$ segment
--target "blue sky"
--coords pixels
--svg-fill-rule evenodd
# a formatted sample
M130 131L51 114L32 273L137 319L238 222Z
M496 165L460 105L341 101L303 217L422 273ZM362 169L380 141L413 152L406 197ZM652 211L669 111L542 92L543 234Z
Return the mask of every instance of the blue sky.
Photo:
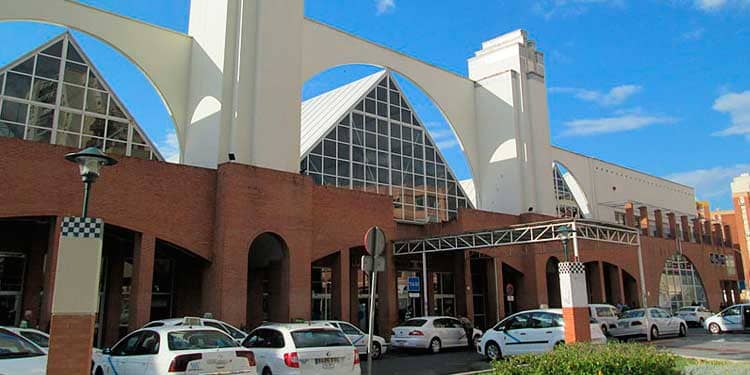
M474 0L451 2L419 0L306 0L307 16L466 76L466 59L473 55L483 41L518 28L526 29L545 55L553 143L561 147L695 186L699 198L711 200L713 207L730 208L729 182L733 176L750 170L750 68L750 0L530 0L526 1ZM175 153L171 121L151 85L126 59L100 41L75 32L84 49L152 139L159 144L164 154ZM85 0L89 4L183 32L187 30L189 0ZM401 79L407 94L460 178L470 177L464 161L439 112L418 89ZM63 30L53 26L28 23L0 23L0 66L7 63ZM351 66L321 74L305 85L302 97L309 97L373 71L371 67Z

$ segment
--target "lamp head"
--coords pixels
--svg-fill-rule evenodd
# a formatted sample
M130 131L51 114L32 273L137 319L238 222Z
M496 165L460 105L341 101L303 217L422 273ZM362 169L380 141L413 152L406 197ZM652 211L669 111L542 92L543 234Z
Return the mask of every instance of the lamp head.
M566 225L561 225L563 226L558 227L557 231L558 235L557 238L563 241L567 241L572 236L573 232L572 228Z
M96 147L89 147L78 152L66 154L64 159L79 164L80 174L84 182L93 182L100 176L102 166L115 165L118 161L108 156Z

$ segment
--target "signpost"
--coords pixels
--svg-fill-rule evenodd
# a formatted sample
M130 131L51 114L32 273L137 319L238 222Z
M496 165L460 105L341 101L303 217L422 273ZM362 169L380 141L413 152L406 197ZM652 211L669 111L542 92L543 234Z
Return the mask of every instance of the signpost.
M375 299L377 284L377 273L385 271L385 259L384 255L386 246L385 232L376 226L369 229L366 234L364 240L365 247L369 255L363 256L361 264L362 270L370 275L369 302L368 331L368 354L368 375L372 375L372 353L374 320L375 310Z

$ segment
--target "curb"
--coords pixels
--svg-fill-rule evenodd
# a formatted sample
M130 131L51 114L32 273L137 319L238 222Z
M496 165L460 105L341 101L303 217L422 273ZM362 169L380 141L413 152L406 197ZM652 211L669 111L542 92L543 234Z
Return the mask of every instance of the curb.
M674 354L678 356L683 358L690 359L707 362L730 363L748 363L748 361L747 360L725 359L721 359L706 357L697 356L689 355L682 355L677 353L671 352Z

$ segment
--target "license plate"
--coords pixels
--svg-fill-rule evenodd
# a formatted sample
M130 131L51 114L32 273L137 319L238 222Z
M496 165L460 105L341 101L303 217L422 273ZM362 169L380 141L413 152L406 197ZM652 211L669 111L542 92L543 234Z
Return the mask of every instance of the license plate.
M330 369L334 368L337 363L339 362L338 358L319 358L314 360L316 365L320 365L325 369Z

